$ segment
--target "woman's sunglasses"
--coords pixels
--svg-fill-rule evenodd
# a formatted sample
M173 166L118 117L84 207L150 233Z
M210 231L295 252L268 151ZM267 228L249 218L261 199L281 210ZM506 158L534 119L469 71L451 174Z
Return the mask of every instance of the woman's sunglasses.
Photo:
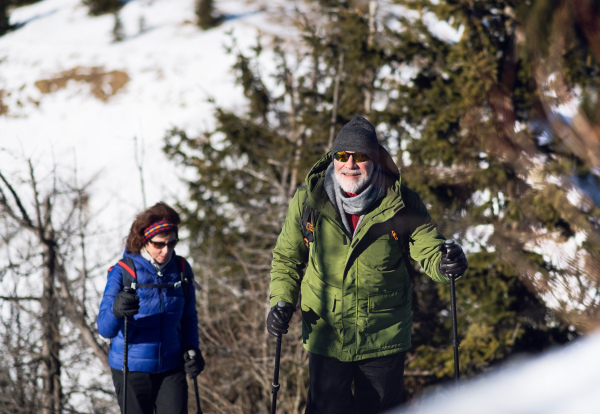
M371 160L371 158L365 153L360 152L350 153L344 151L341 151L334 153L334 157L336 160L344 163L348 161L351 155L353 158L354 162L358 163L365 162Z
M166 242L157 242L152 240L148 240L148 242L152 244L153 246L154 247L158 249L162 249L166 246L169 248L174 248L177 244L179 240L177 239Z

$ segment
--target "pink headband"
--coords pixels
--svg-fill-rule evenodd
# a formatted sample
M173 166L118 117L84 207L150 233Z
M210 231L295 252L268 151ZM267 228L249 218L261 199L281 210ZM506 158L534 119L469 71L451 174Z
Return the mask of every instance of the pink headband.
M171 231L178 232L178 225L165 221L160 221L155 223L154 223L144 230L144 243L146 242L156 235L160 233Z

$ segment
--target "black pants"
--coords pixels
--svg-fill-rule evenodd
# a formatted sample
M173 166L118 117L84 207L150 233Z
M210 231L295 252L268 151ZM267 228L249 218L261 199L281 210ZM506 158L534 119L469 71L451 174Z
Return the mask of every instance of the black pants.
M405 352L383 357L375 358L354 362L341 362L337 359L317 355L309 352L309 366L310 380L307 404L305 414L375 414L403 404L403 383ZM354 383L354 395L352 391L352 383Z
M187 383L184 370L180 369L154 374L139 372L129 372L127 380L127 414L188 414L187 404L188 396ZM112 368L112 377L121 411L123 414L123 371Z

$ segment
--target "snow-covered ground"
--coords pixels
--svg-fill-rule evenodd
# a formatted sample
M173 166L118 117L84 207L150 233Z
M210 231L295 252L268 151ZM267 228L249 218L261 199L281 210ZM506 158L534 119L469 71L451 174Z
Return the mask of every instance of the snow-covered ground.
M216 29L202 31L195 25L194 0L128 0L120 13L125 39L120 42L113 42L114 16L91 17L81 0L43 0L35 4L12 10L9 22L19 28L0 37L0 170L23 195L30 191L22 181L28 178L27 160L31 160L42 192L48 192L54 170L61 180L80 185L92 179L94 183L89 189L89 209L93 219L92 230L88 236L88 254L99 267L94 272L96 289L101 293L105 283L106 268L122 254L122 241L135 215L145 207L162 200L169 202L185 198L186 187L178 179L187 173L165 157L161 150L167 130L177 126L193 137L213 125L213 107L207 101L212 98L219 106L234 108L244 104L242 89L237 85L231 69L236 57L226 53L225 48L235 41L242 50L254 45L260 31L285 33L286 28L275 27L270 20L280 2L225 0L215 2L219 12L227 17L225 22ZM64 374L64 385L68 387L73 381L85 387L97 379L108 389L112 388L111 380L98 360L90 360L88 364ZM71 402L82 412L91 411L90 402L83 396L71 396ZM88 307L97 309L100 298L90 297ZM5 252L0 257L0 276L6 264ZM62 357L70 357L74 350L65 349ZM187 256L183 242L177 252ZM9 278L0 279L4 292Z
M596 332L586 337L578 339L564 347L530 359L518 359L508 363L505 367L492 373L464 383L440 393L437 397L426 398L414 408L394 411L393 414L596 414L600 412L600 393L598 389L600 385L600 352L600 333Z
M112 31L115 20L111 14L92 18L81 0L44 0L36 4L16 9L10 14L10 23L22 27L0 38L0 99L6 111L0 118L0 162L4 173L22 175L25 171L23 158L31 158L40 172L54 166L73 174L76 168L78 183L97 176L91 191L92 212L121 238L125 235L133 216L143 208L160 200L170 201L182 197L185 190L177 178L185 173L166 158L161 149L166 131L177 126L193 136L213 125L213 111L209 98L226 107L234 107L243 101L241 88L237 86L231 70L235 57L225 53L225 46L232 43L230 32L241 48L255 44L258 30L269 30L268 13L255 2L228 0L216 2L219 11L227 16L225 23L216 29L204 31L195 26L194 0L139 0L127 2L120 13L125 39L114 43ZM65 84L61 84L61 77L71 77Z

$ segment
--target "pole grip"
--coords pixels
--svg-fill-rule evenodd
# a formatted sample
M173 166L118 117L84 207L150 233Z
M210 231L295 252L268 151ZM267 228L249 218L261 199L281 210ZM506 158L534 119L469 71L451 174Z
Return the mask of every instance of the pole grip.
M446 254L449 248L450 248L456 243L454 239L446 239L444 243L444 253L442 254ZM447 277L452 280L453 279L455 278L455 275L450 273L447 273L446 276Z

